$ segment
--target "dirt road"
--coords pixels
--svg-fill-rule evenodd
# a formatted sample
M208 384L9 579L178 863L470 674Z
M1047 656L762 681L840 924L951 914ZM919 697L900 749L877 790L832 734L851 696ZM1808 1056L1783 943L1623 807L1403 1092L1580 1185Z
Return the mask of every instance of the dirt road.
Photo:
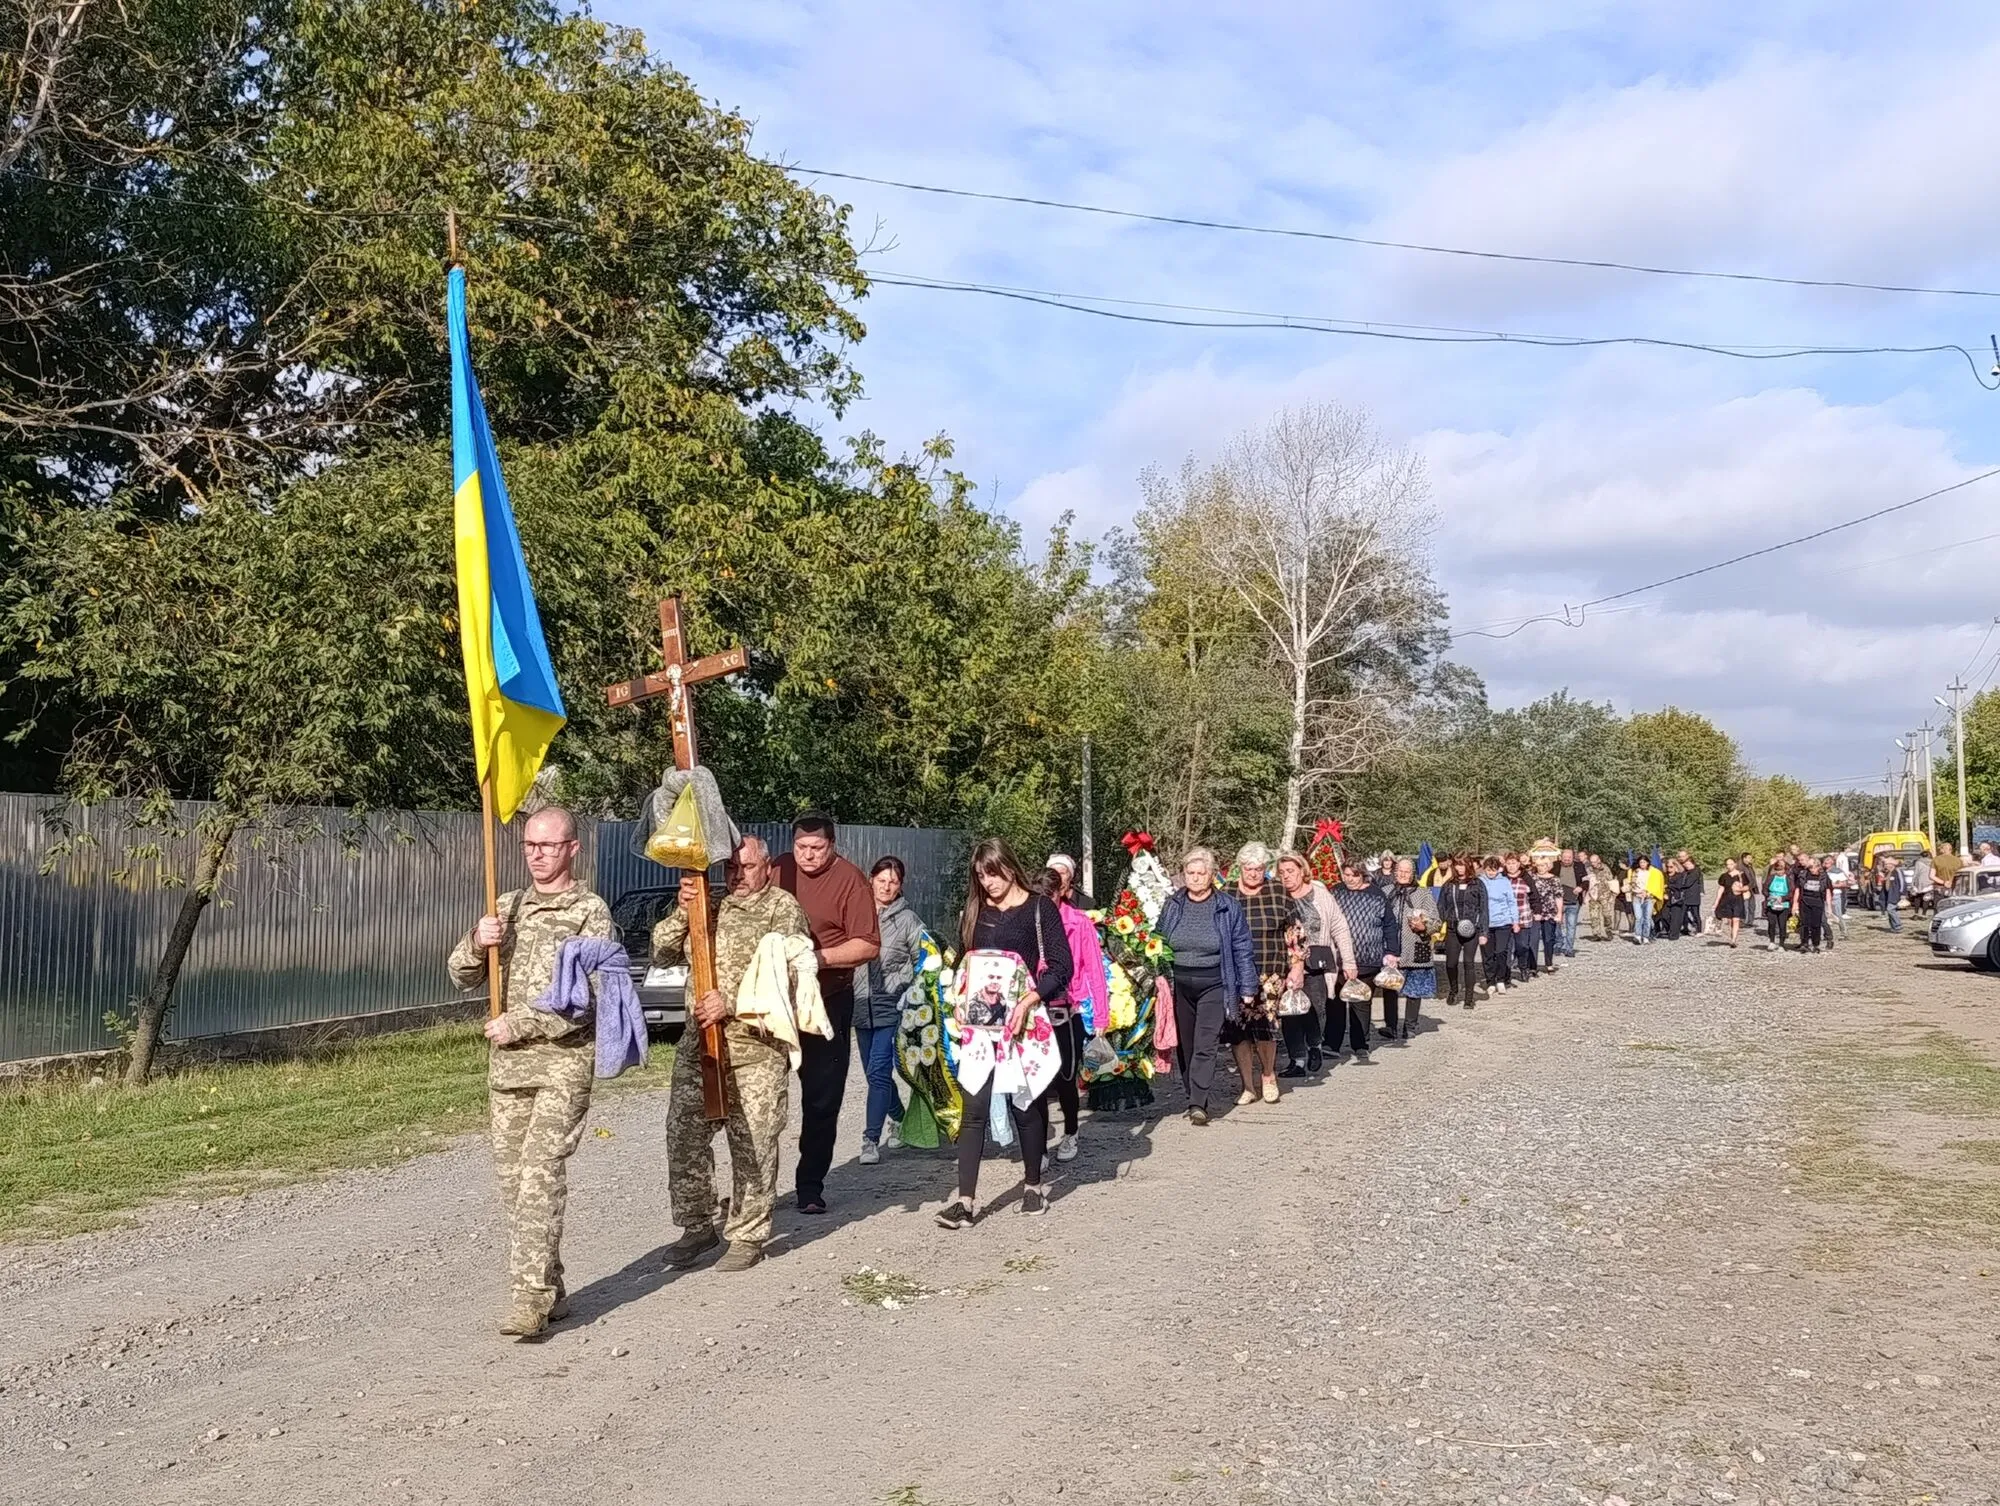
M477 1141L386 1171L151 1213L137 1229L0 1252L0 1501L902 1503L1389 1501L1395 1502L2000 1501L2000 979L1927 967L1918 943L1871 933L1821 959L1681 943L1588 947L1576 965L1464 1014L1436 1009L1421 1040L1198 1130L1174 1112L1095 1120L1047 1218L1022 1219L1008 1202L974 1230L946 1235L928 1218L952 1180L943 1156L904 1151L860 1168L849 1124L824 1220L781 1214L784 1252L749 1274L662 1276L657 1251L669 1238L657 1098L610 1102L575 1160L567 1252L577 1315L542 1344L512 1344L493 1333L500 1254L486 1158ZM987 1192L1009 1186L1012 1163L988 1160Z

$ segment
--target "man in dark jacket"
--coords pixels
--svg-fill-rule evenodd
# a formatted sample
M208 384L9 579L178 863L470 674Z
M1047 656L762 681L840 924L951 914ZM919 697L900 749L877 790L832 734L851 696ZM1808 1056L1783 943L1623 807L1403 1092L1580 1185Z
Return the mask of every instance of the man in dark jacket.
M1372 1016L1372 989L1387 956L1397 955L1400 943L1394 912L1379 886L1371 882L1362 864L1352 861L1343 867L1343 885L1332 894L1348 923L1354 944L1357 980L1371 991L1358 1002L1346 1003L1349 1045L1357 1061L1369 1062L1369 1032ZM1330 1059L1338 1050L1338 998L1329 999L1325 1049Z

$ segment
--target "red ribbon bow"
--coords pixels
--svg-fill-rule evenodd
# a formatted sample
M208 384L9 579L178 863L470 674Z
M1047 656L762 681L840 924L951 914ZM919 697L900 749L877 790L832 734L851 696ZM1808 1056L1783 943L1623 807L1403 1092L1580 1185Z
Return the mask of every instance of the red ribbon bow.
M1344 829L1342 823L1338 820L1321 818L1316 824L1315 841L1331 841L1337 843L1342 842Z
M1154 850L1155 843L1151 833L1140 831L1129 831L1120 838L1129 856L1135 859L1142 852L1150 852Z

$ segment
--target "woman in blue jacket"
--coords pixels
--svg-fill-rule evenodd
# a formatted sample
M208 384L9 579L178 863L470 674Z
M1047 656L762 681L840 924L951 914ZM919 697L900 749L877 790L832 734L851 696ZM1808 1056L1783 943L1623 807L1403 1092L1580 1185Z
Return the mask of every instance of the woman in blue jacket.
M1255 997L1260 985L1247 921L1234 898L1215 887L1215 857L1208 848L1194 848L1182 860L1182 887L1176 889L1162 908L1157 929L1173 952L1171 975L1178 1040L1177 1055L1188 1094L1187 1115L1195 1125L1207 1125L1221 1027Z
M1488 939L1485 962L1486 981L1489 993L1504 993L1508 984L1516 934L1523 919L1520 915L1512 880L1502 872L1499 857L1490 855L1484 859L1482 884L1487 894Z

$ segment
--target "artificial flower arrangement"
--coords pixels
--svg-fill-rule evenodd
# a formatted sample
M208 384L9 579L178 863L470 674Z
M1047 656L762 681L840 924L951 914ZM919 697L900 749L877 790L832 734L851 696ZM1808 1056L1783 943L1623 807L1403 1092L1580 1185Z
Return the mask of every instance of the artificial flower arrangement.
M1331 889L1340 886L1344 832L1342 823L1338 820L1320 819L1316 825L1313 839L1305 855L1312 874Z
M1105 954L1110 1017L1103 1035L1113 1054L1111 1061L1093 1060L1088 1052L1081 1071L1093 1111L1145 1106L1154 1100L1149 1081L1154 1074L1154 982L1171 965L1171 949L1153 927L1171 889L1146 833L1132 833L1123 840L1134 861L1125 885L1110 908L1089 913L1101 932Z
M956 1062L952 1037L951 960L927 931L919 932L917 977L903 998L896 1048L897 1071L912 1092L901 1125L901 1138L909 1145L926 1148L958 1140L963 1116L963 1101L955 1074Z

